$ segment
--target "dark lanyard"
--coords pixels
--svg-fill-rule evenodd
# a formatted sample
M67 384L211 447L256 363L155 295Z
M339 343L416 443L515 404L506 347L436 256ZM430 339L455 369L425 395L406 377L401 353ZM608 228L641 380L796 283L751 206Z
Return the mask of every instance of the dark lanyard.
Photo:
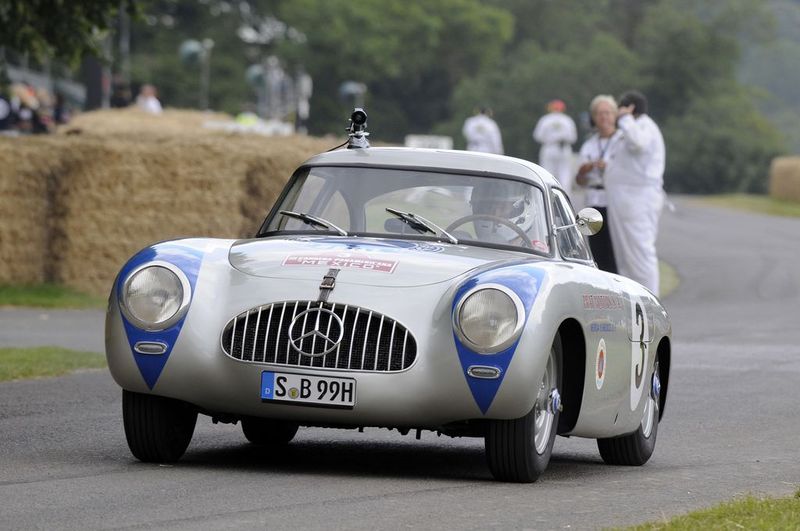
M598 143L599 155L598 160L603 160L604 156L608 149L614 136L613 134L608 139L604 148L601 142L601 138L599 134L598 133L597 139L598 137Z

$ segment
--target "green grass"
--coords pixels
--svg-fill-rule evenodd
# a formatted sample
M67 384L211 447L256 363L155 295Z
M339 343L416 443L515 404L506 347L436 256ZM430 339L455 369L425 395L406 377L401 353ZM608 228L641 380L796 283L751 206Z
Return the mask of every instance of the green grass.
M670 294L677 288L680 283L679 277L675 269L669 264L659 260L660 286L659 285L660 299Z
M41 284L39 285L24 285L20 286L0 285L0 306L18 306L48 308L102 308L106 301L102 298L89 295L65 287L52 284Z
M95 353L75 351L57 347L36 347L34 348L0 348L0 382L13 380L60 376L80 369L101 368L106 367L106 360L104 355Z
M800 202L785 201L772 198L768 196L747 194L728 194L724 195L700 196L691 198L691 201L703 204L731 208L777 216L792 217L800 217Z
M800 489L793 497L776 499L772 498L759 498L751 496L736 500L723 503L712 508L692 512L685 515L658 522L652 522L636 526L624 528L628 531L661 530L673 531L694 530L721 530L762 529L767 530L800 529Z

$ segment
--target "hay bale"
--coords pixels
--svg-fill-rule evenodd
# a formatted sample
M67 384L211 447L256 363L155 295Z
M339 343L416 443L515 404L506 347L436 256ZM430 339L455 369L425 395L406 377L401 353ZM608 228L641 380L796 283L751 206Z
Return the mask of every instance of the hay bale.
M786 157L777 157L773 159L770 167L769 188L769 193L771 197L782 200L800 202L800 157L796 156L788 156Z
M70 125L72 131L80 129L80 134L5 139L0 145L0 155L11 162L0 171L0 260L3 265L0 283L56 282L96 295L106 295L119 268L133 253L154 242L181 237L210 237L235 238L253 235L295 167L307 157L336 145L336 139L246 136L202 129L197 125L207 114L181 111L176 115L152 116L126 110L86 113ZM172 121L156 121L166 117Z
M0 283L30 284L44 282L46 275L45 249L49 246L49 232L48 222L51 205L49 201L48 184L52 175L58 171L52 166L54 161L42 156L42 150L9 137L0 137L0 193Z

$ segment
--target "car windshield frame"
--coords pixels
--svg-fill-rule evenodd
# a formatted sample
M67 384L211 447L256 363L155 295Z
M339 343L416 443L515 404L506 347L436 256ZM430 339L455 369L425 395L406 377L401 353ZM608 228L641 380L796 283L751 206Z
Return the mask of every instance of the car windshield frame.
M278 224L281 217L280 211L289 208L297 208L296 203L286 204L287 198L295 190L298 180L303 179L315 169L350 169L359 171L382 170L401 171L470 178L496 179L520 183L531 187L537 191L541 201L544 242L548 251L525 246L499 243L469 238L459 238L459 245L465 245L507 250L532 254L538 256L552 258L556 255L556 239L552 231L552 215L548 192L541 183L509 174L436 167L341 163L322 164L302 165L295 170L262 223L255 237L263 238L287 235L301 235L305 236L338 234L333 230L322 230L308 226L306 228L278 229L270 228ZM449 243L446 237L440 234L357 231L350 226L347 230L349 238L358 237L425 241L432 242ZM325 220L325 216L318 212L312 214ZM429 185L435 187L435 181ZM398 187L395 191L402 189Z

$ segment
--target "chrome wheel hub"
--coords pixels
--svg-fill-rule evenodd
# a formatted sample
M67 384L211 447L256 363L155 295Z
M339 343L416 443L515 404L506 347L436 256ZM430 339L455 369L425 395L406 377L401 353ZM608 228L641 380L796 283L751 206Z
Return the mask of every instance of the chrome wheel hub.
M542 380L539 386L536 401L534 405L534 446L537 454L543 454L547 447L553 427L556 412L562 409L560 394L557 387L557 369L555 363L555 353L551 350Z

